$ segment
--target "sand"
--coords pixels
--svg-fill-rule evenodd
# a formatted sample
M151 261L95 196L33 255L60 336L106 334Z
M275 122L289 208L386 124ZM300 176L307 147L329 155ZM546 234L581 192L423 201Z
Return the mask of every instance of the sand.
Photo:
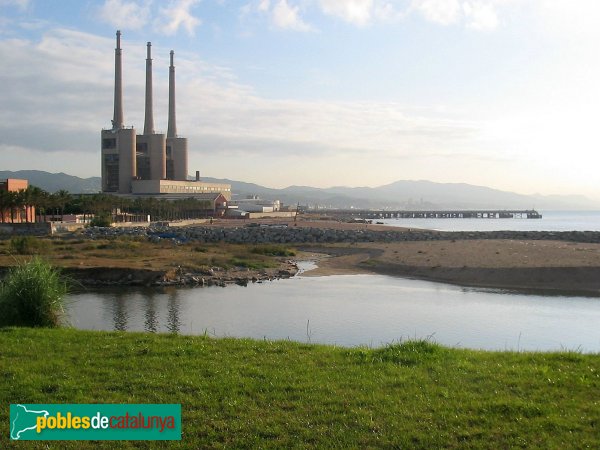
M443 282L462 285L511 289L528 289L560 291L600 295L600 244L586 244L556 241L498 240L466 240L462 241L438 241L382 243L343 244L304 247L303 257L316 259L319 267L303 275L308 276L322 276L340 274L374 273Z

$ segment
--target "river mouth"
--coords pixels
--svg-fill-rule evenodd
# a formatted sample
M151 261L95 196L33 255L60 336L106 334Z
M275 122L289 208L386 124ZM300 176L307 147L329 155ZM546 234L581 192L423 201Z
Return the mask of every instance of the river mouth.
M408 339L430 339L450 347L495 350L560 351L600 352L600 302L598 298L558 295L553 296L494 289L467 288L437 283L378 275L335 275L324 277L302 276L316 264L312 261L300 262L300 275L290 279L239 286L196 288L111 288L73 293L67 300L67 309L72 327L84 329L158 332L173 332L196 335L206 334L217 337L244 337L275 340L287 339L302 342L330 344L350 347L363 346L377 347Z

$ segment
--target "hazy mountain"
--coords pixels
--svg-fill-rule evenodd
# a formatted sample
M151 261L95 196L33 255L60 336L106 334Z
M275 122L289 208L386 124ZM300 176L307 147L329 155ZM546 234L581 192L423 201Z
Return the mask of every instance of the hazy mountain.
M245 198L251 195L255 195L265 199L278 199L288 205L304 205L337 208L387 208L410 209L478 209L483 208L506 209L569 210L600 210L600 204L583 196L567 195L525 195L461 183L437 183L429 181L400 181L377 187L343 187L317 188L306 186L292 186L282 189L269 188L256 184L233 180L205 177L201 180L208 182L218 182L231 184L234 198ZM31 184L51 192L64 189L74 193L89 193L100 192L100 177L82 178L62 173L51 173L34 170L12 171L0 171L0 178L27 178Z
M583 196L569 195L524 195L485 187L459 183L437 183L429 181L399 181L378 187L343 187L317 188L305 186L292 186L282 189L273 189L254 184L224 179L204 178L205 181L230 183L237 198L243 198L249 195L256 195L268 199L279 199L287 205L299 203L303 205L339 208L388 208L411 209L477 209L481 208L508 209L572 210L600 210L600 204Z
M33 170L22 170L20 171L0 171L0 179L13 178L27 179L30 185L36 186L49 192L55 192L59 190L66 190L72 193L96 193L100 191L101 187L101 177L82 178L62 173L51 173L43 171Z

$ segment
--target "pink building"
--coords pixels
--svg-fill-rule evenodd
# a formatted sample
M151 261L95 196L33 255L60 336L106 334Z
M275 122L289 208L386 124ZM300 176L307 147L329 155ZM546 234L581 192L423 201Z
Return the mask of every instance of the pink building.
M28 181L21 179L7 179L5 180L0 180L0 222L5 223L14 223L35 222L35 210L34 206L11 204L10 197L5 193L12 192L17 192L25 190L28 188Z

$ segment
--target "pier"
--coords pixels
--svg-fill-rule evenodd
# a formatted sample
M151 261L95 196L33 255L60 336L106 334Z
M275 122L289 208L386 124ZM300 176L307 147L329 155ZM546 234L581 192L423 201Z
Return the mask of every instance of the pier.
M338 209L340 210L312 211L310 212L326 213L327 215L339 217L350 217L364 219L387 219L391 218L404 219L412 219L416 218L429 219L541 219L542 215L535 210L432 210L428 211L420 210L413 211L401 210L368 210L346 209Z

